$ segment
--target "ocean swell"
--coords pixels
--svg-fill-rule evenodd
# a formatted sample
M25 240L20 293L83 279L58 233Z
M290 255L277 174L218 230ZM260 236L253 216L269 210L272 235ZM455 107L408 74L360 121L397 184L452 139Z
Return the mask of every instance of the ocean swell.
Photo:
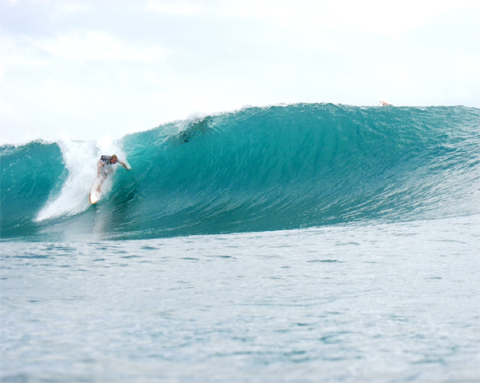
M463 107L358 107L327 104L298 104L243 110L163 125L153 130L128 135L118 142L105 146L94 142L54 143L35 142L19 147L5 146L1 148L2 192L1 239L18 238L34 240L77 238L151 238L168 236L290 229L364 221L392 221L435 218L445 216L478 214L480 168L479 109ZM119 167L106 186L103 198L96 207L88 205L88 191L95 175L95 163L100 154L113 154L115 152L132 166L130 173Z

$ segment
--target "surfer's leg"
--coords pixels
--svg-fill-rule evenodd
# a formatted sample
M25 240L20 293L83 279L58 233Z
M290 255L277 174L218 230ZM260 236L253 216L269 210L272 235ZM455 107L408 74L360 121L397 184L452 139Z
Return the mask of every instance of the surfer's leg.
M103 183L107 177L109 173L108 172L104 165L103 167L100 168L99 173L99 174L101 178L99 185L97 189L98 192L101 192L101 187Z
M100 182L98 186L97 191L98 192L100 193L101 191L101 187L103 183L107 177L102 176Z

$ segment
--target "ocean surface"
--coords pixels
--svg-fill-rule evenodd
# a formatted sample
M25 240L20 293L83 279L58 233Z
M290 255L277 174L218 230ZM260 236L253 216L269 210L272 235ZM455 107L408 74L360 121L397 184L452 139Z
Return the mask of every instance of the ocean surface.
M169 123L148 131L130 134L119 140L36 142L0 147L1 185L0 234L0 382L480 382L480 109L461 107L361 107L327 104L292 104L242 110ZM100 155L114 153L133 168L130 172L119 166L105 183L101 201L92 207L87 199Z

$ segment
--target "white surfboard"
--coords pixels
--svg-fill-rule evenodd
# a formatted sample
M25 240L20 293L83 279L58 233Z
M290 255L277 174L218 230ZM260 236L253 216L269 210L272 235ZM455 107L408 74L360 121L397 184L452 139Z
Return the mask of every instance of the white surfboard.
M100 199L102 194L102 193L97 191L99 185L101 180L101 176L97 176L92 186L89 196L89 200L92 205L96 204Z

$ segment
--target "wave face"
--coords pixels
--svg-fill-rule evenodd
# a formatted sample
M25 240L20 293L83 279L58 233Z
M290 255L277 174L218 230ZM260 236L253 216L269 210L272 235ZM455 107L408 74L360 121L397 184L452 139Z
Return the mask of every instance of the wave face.
M88 238L109 239L138 239L185 235L292 229L365 221L372 222L409 221L480 213L480 109L460 107L358 107L327 104L299 104L261 108L248 108L240 111L163 125L155 129L126 136L118 142L102 145L97 142L30 143L21 147L5 146L1 147L1 239L38 240L59 240ZM89 206L88 193L96 173L96 161L101 155L115 153L132 167L130 173L119 166L106 183L104 195L96 206Z

